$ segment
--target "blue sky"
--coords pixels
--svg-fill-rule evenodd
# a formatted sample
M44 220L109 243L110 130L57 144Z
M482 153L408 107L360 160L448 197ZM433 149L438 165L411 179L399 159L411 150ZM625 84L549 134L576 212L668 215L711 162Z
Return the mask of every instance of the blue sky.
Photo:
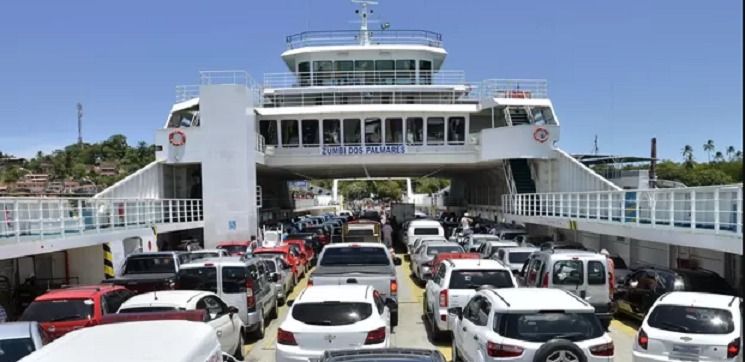
M637 0L615 1L581 0L503 1L382 0L375 13L395 29L425 29L442 32L449 55L444 68L464 70L471 83L490 78L544 78L549 80L549 92L562 125L560 147L572 153L590 153L597 134L601 153L648 155L651 136L658 138L659 157L681 159L680 151L685 144L693 145L699 159L707 159L701 147L710 138L723 150L729 144L742 149L743 120L742 105L742 1ZM138 140L154 141L154 130L162 125L175 98L175 85L198 83L199 70L244 69L260 81L265 73L286 71L279 55L284 50L284 36L306 30L355 29L353 7L347 0L202 1L188 0L173 1L9 0L3 3L4 20L0 24L0 112L0 150L23 156L33 155L38 150L49 151L76 141L76 104L79 100L85 106L84 139L94 141L123 132L133 144Z

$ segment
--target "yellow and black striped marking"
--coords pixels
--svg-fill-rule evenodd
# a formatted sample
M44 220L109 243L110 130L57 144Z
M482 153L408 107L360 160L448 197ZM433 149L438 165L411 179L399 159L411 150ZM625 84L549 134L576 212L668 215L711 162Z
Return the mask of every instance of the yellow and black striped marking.
M577 222L574 220L569 220L569 229L572 230L577 230Z
M108 243L103 244L104 258L104 273L106 279L110 279L115 277L113 260L113 256L111 250L111 245L112 244Z

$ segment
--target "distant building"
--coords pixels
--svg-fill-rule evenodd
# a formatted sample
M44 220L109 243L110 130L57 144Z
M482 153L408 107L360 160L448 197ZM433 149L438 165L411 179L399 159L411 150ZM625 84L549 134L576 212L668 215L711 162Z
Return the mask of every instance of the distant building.
M102 176L117 176L119 173L119 167L116 163L108 162L102 162L102 163L94 168L95 172Z

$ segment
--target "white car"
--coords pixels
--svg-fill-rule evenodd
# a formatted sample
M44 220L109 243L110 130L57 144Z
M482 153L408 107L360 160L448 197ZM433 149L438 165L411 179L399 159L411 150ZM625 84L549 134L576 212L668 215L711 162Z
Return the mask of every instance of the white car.
M389 348L391 344L390 313L379 292L371 286L363 285L329 285L327 286L313 286L305 288L294 301L287 301L291 307L285 319L280 325L277 332L275 358L276 362L304 361L318 361L326 350Z
M238 309L233 306L229 306L220 298L215 293L203 291L178 290L176 291L161 291L145 293L134 296L122 303L117 313L137 313L160 312L182 310L194 310L203 309L207 310L207 324L215 330L223 352L230 353L242 360L242 351L244 344L244 326L238 314Z
M573 294L559 289L511 288L507 289L483 289L478 291L463 308L450 308L449 313L453 319L452 360L474 362L503 360L532 362L537 361L563 361L612 362L614 357L614 345L610 336L606 333L594 311L593 306Z
M721 361L742 361L742 343L741 336L742 320L740 307L741 301L740 297L693 292L670 292L658 298L644 319L632 350L632 361L637 362L692 360Z

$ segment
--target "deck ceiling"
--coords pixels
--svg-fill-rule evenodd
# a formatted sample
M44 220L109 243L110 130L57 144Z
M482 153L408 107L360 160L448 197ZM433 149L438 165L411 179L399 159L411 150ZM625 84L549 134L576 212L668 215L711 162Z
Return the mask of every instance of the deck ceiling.
M282 178L289 180L318 179L351 178L380 177L422 177L426 176L448 178L477 173L489 170L502 172L502 165L499 161L491 163L467 164L460 165L454 164L438 164L398 165L394 164L388 165L337 165L329 164L321 166L316 165L310 166L298 166L278 168L257 164L257 173L259 177L265 176Z

